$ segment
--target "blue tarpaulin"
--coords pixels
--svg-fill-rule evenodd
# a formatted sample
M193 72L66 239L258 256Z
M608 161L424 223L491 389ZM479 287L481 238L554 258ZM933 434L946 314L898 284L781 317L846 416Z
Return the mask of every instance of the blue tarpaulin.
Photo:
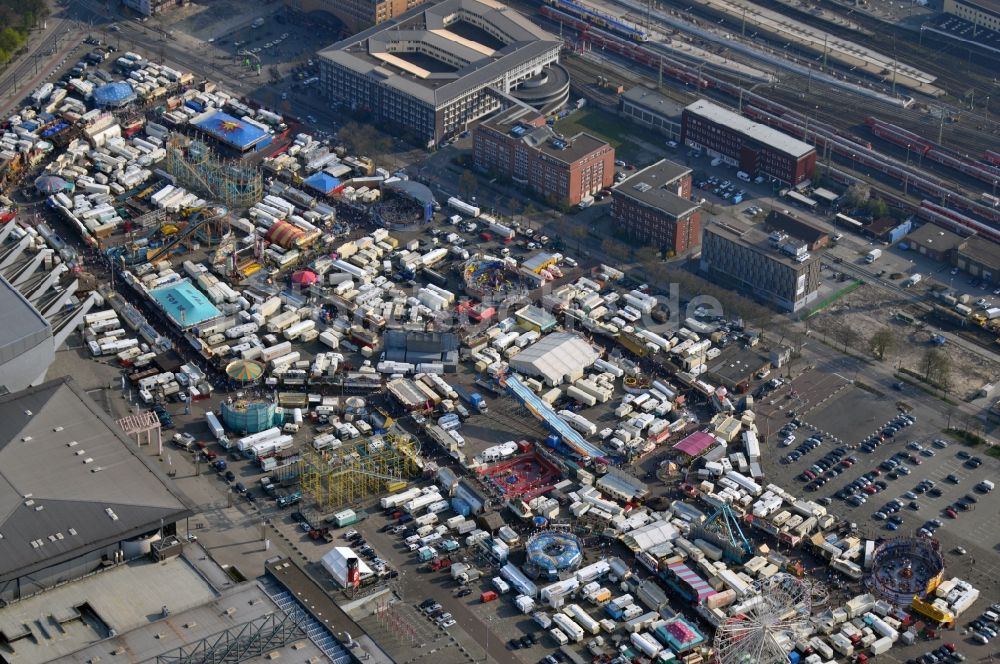
M321 171L314 174L304 180L304 185L312 189L320 192L324 194L330 194L342 183L339 179L327 173Z
M204 294L195 287L189 280L185 279L157 289L150 291L150 295L160 306L164 311L179 327L186 328L219 317L221 313Z

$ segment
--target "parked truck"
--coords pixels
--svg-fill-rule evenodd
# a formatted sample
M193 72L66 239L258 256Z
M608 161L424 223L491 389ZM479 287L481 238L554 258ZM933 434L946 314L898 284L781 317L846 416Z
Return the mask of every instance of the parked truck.
M869 264L873 263L881 257L883 253L881 249L876 248L868 252L865 258L865 262Z
M488 406L482 395L477 392L472 392L460 385L454 385L453 388L460 398L468 404L472 409L481 414L488 414Z

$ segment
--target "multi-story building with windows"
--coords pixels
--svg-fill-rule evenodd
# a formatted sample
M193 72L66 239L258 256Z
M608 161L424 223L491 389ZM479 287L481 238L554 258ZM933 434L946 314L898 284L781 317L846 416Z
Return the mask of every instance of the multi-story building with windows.
M766 301L785 311L798 311L817 299L820 283L821 255L809 253L802 242L789 241L786 235L778 233L769 235L758 229L733 221L725 223L714 221L703 228L700 270L719 284L729 286Z
M627 178L612 189L612 206L611 215L618 229L631 238L640 240L672 256L686 253L699 245L701 240L700 205L691 200L691 169L667 160L661 160Z
M976 25L993 31L1000 32L1000 0L943 0L942 9L944 13L959 17Z
M321 89L331 98L356 111L366 112L372 121L392 125L431 147L470 128L471 123L515 102L509 94L526 81L535 81L551 65L557 63L562 42L515 11L492 0L444 0L436 4L418 7L319 52Z
M708 154L753 176L762 175L791 186L795 186L813 177L816 163L816 153L813 146L765 125L757 123L738 114L704 100L699 100L686 107L682 115L682 137L684 144L697 149L703 149Z
M619 99L619 113L637 123L660 131L669 139L673 141L680 141L681 135L681 118L683 109L682 105L666 96L642 86L636 86L623 93Z
M559 136L546 123L544 117L532 109L521 106L513 106L480 123L473 131L473 156L477 169L509 178L548 199L570 205L579 204L584 197L594 194L613 183L615 152L609 144L587 133L581 133L574 136Z
M166 8L173 6L181 6L187 4L187 0L124 0L123 4L127 7L145 16L150 16L158 14Z
M396 17L424 3L427 0L285 0L287 6L294 11L305 13L317 11L325 11L336 17L351 34L379 24Z

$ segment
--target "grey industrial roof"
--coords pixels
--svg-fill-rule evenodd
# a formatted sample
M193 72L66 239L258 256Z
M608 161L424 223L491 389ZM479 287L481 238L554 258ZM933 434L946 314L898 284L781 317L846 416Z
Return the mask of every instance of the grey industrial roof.
M551 51L558 51L562 42L514 10L491 0L444 0L440 3L417 7L394 19L370 28L320 51L319 57L358 73L381 79L384 84L437 107L469 91L487 84L520 65ZM412 52L414 43L442 49L468 63L456 71L444 73L434 73L425 79L421 79L375 57L379 53ZM491 56L478 51L437 31L447 30L448 24L466 18L492 26L491 35L502 36L506 44Z
M169 523L192 513L179 495L175 495L136 446L107 415L69 378L62 378L0 398L0 581L21 576L76 557L87 551L153 530L163 521Z
M926 223L913 231L906 236L907 240L939 252L945 253L961 245L965 238L955 233L950 230L932 223Z
M995 271L1000 269L1000 244L980 236L974 236L969 238L958 250L961 256L990 268Z
M3 312L3 323L0 327L0 366L40 344L52 336L51 327L47 320L6 279L0 276L0 312Z
M718 124L726 126L768 146L786 153L795 158L799 158L813 151L813 146L768 126L755 122L736 113L705 100L701 99L686 107L685 110Z
M261 593L254 584L245 584L239 589L219 596L206 578L222 575L225 582L231 582L214 561L192 560L191 552L202 558L206 552L195 544L181 556L158 562L142 559L81 578L9 604L0 609L0 632L7 640L4 655L7 661L23 664L41 664L48 662L90 664L113 653L119 647L125 647L130 655L123 661L148 662L158 655L276 609L266 600L252 604L246 600L257 599ZM81 620L80 607L85 605L101 621ZM150 616L160 617L165 606L170 617L151 621ZM231 617L224 612L231 606L237 610ZM141 588L156 592L135 592ZM109 638L106 629L117 634Z
M683 109L683 105L672 99L653 90L640 86L636 86L628 90L622 94L622 98L636 105L657 113L665 117L675 118L679 118Z
M643 204L663 211L676 218L699 206L698 204L677 194L677 187L672 185L680 177L692 171L688 167L666 160L661 160L632 175L622 182L614 186L613 193L633 199Z
M575 374L592 365L599 357L598 351L583 338L576 334L565 332L555 332L544 337L513 357L510 362L512 369L534 375L542 375L555 384L562 382L565 376Z

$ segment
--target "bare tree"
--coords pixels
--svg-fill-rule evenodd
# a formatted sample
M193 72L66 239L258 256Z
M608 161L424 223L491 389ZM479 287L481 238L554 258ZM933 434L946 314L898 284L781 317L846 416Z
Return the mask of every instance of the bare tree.
M461 174L458 185L460 190L464 196L472 196L478 191L479 183L475 175L471 171L466 169Z
M858 338L858 334L856 330L848 324L840 324L832 329L831 332L832 336L843 346L843 350L846 354L848 346L854 345Z
M897 341L895 333L889 327L883 327L875 332L870 339L870 348L874 356L879 360L883 360L895 350Z
M660 252L654 247L647 245L636 250L636 258L638 262L642 263L644 267L657 261L660 257Z
M920 366L926 381L934 384L942 389L946 389L950 384L951 363L946 354L935 348L931 347L926 350L922 359Z

